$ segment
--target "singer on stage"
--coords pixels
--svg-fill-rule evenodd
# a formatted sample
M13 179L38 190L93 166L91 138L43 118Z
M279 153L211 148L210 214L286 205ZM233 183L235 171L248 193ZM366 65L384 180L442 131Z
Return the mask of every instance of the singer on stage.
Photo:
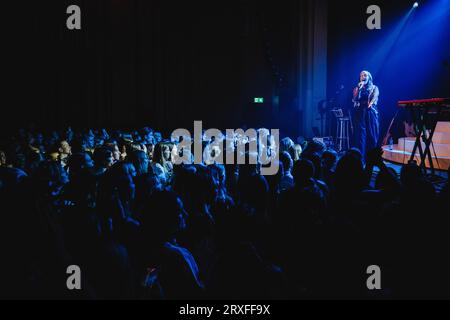
M353 96L354 110L353 115L354 137L354 142L353 146L360 150L364 158L366 157L366 152L378 146L379 136L379 116L378 107L379 91L378 87L374 85L372 75L367 71L362 71L360 74L360 81L357 87L353 91Z

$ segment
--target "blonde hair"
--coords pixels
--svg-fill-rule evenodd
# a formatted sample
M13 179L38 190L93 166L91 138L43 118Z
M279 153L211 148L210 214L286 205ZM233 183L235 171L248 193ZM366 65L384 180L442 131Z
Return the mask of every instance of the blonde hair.
M362 72L361 70L360 76L362 73L366 73L368 77L368 86L369 90L373 88L374 85L373 80L372 74L368 71L367 70L363 70Z

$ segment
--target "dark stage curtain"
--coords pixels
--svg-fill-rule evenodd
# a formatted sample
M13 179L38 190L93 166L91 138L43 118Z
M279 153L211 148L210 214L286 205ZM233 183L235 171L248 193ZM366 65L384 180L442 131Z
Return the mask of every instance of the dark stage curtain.
M8 5L8 46L10 55L7 61L9 85L7 92L12 98L3 109L2 128L14 128L32 123L43 128L60 128L67 125L78 127L136 127L148 125L158 129L190 128L195 120L203 120L205 126L226 129L256 123L298 134L310 131L315 118L316 101L323 99L322 92L325 88L326 64L326 1L260 1L252 0L230 1L104 0L60 0L56 1L19 1ZM71 31L66 28L66 8L72 4L79 5L82 11L82 30ZM255 96L265 96L266 104L260 108L251 103ZM282 75L281 85L277 75Z

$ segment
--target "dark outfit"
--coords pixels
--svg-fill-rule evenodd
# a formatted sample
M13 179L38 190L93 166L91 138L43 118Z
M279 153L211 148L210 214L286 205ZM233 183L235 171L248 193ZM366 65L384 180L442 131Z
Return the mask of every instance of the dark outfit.
M378 147L379 137L379 114L377 105L379 93L378 87L373 84L372 88L368 88L365 85L362 89L354 88L353 99L355 106L353 117L354 137L353 146L360 150L364 158L368 150ZM369 102L372 102L372 107L368 108Z

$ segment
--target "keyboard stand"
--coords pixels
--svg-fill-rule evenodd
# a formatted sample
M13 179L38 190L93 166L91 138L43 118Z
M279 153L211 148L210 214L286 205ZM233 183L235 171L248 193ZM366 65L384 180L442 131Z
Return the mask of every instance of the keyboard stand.
M420 106L418 107L410 108L410 110L413 121L416 138L415 144L411 154L410 161L413 161L418 150L421 162L420 166L425 175L427 172L426 161L428 157L430 170L434 176L435 172L431 150L432 140L442 108L438 106L432 108L428 107ZM424 147L422 144L423 141Z

